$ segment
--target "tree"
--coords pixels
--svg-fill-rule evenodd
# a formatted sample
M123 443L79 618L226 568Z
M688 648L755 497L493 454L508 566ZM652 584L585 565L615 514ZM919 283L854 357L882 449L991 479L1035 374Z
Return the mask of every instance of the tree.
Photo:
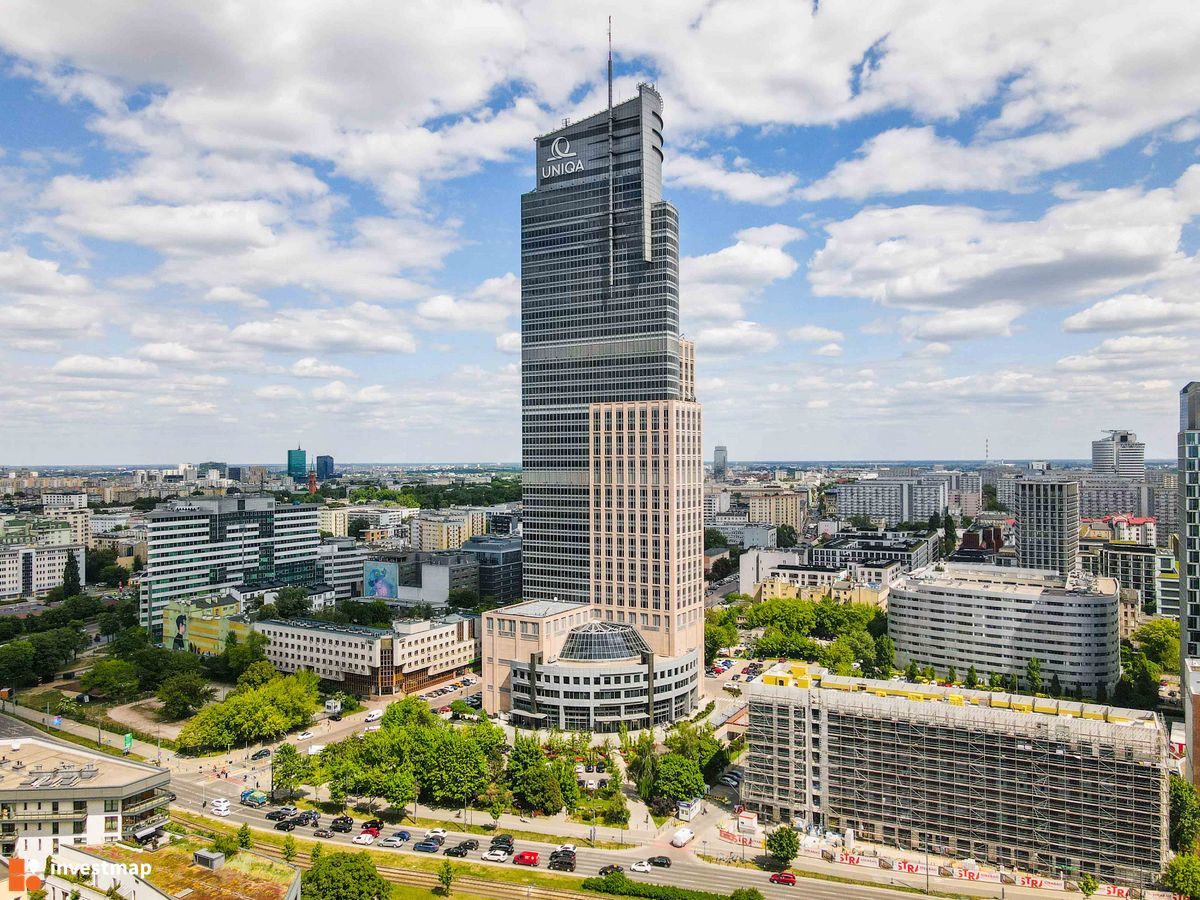
M1172 850L1182 853L1188 853L1193 851L1200 836L1200 799L1195 786L1178 776L1171 775L1169 786L1169 843Z
M479 606L480 599L478 593L469 589L463 588L456 588L449 591L447 601L449 606L462 609L472 609Z
M618 788L606 805L601 813L603 821L610 826L618 826L623 827L629 824L630 816L630 810L624 794Z
M284 743L276 750L272 763L272 791L279 790L283 791L290 795L295 789L309 774L308 760L300 754L294 744Z
M722 532L714 528L704 528L704 545L705 549L716 548L723 548L728 547L728 540Z
M240 849L238 840L235 836L227 834L222 834L213 839L213 848L216 852L221 853L228 859L232 859L237 854Z
M1200 858L1190 852L1176 856L1169 864L1162 878L1163 885L1173 892L1188 897L1200 897Z
M96 694L110 700L122 703L137 695L139 683L137 669L132 663L123 660L111 659L97 662L81 679L81 685L86 692Z
M319 842L314 843L310 851L310 865L315 864L323 852L323 843Z
M721 649L736 644L738 635L736 627L732 625L721 625L706 623L704 631L705 666L710 666Z
M957 548L957 532L955 522L947 509L942 522L943 534L942 546L943 548L943 554L947 556L954 552Z
M916 682L920 676L920 670L916 660L910 660L905 671L905 678L910 682Z
M349 536L357 539L361 538L363 532L370 528L371 524L368 519L360 517L350 518L347 528L347 532Z
M285 861L289 863L293 862L297 854L297 846L295 838L290 833L285 836L282 848L282 854Z
M957 673L955 667L951 665L947 669L947 682L952 685L957 682Z
M1170 619L1163 618L1150 621L1138 628L1132 635L1132 640L1151 661L1168 671L1178 671L1180 666L1180 633L1178 623Z
M302 893L305 900L385 900L391 896L391 885L380 876L367 852L352 853L336 852L321 855L302 875Z
M769 834L766 841L766 848L769 854L779 862L783 867L787 867L798 855L800 847L798 835L793 828L785 824L778 827Z
M452 866L448 860L444 860L439 870L438 875L438 880L441 890L442 896L450 896L454 878L454 871Z
M196 673L182 673L165 678L158 690L157 696L162 705L163 714L168 718L175 720L184 718L213 700L216 692L203 677Z
M874 662L877 676L885 679L890 678L895 664L895 650L894 641L885 633L875 638L875 649Z
M1061 680L1057 672L1052 675L1049 691L1052 696L1059 697L1063 695L1063 690Z
M1099 887L1098 883L1094 876L1089 873L1084 873L1078 880L1077 885L1082 895L1086 898L1090 897L1095 894Z
M795 546L797 542L797 534L795 528L788 524L782 524L777 527L777 546L781 548L789 548Z
M703 775L696 761L673 752L661 757L658 763L657 777L654 786L654 796L674 801L688 801L703 795L704 787Z
M62 584L63 593L65 597L72 597L80 594L82 588L80 576L79 562L74 550L69 550L64 568Z
M286 586L277 591L274 603L277 615L285 618L301 616L311 612L311 600L307 590L300 586Z
M975 666L971 665L968 670L965 681L965 686L970 689L976 689L979 685L979 678Z
M263 686L276 678L280 677L280 673L275 668L273 664L266 660L262 659L249 664L237 679L237 689L251 689Z
M266 636L255 631L249 634L244 642L238 641L235 634L230 635L231 640L227 643L224 653L226 665L231 677L237 678L253 663L265 659L264 648L269 641Z
M238 844L241 849L250 849L252 845L252 834L249 825L243 822L237 833L237 840Z
M1028 690L1034 694L1041 692L1043 684L1042 680L1040 660L1036 656L1032 656L1027 662L1025 679Z
M734 890L730 896L730 900L764 900L764 895L757 888L743 887Z

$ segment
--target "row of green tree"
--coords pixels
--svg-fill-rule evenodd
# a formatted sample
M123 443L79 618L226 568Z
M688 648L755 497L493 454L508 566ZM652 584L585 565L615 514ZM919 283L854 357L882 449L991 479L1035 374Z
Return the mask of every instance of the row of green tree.
M405 486L402 491L378 486L365 486L352 489L349 498L352 503L381 503L428 509L435 509L453 506L483 506L513 502L521 499L521 482L519 474L494 476L488 484L438 485L417 484Z
M309 723L319 703L318 678L312 671L303 670L291 675L281 675L268 663L264 661L250 666L239 679L237 686L223 701L205 706L182 728L177 741L180 750L186 752L201 752L213 749L247 746L261 741L277 739L291 731Z

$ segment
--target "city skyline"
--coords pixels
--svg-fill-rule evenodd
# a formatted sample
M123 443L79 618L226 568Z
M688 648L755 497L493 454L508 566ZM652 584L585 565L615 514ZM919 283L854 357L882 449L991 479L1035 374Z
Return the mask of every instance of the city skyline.
M13 464L109 463L201 455L272 460L305 422L305 445L332 448L337 459L388 459L398 438L416 459L519 458L519 249L511 199L534 184L529 137L603 106L605 17L565 15L551 7L479 6L479 29L446 29L417 13L403 23L368 9L331 27L320 10L289 14L298 42L263 55L249 50L272 17L198 17L184 6L114 12L106 28L76 30L81 11L17 5L0 30L6 62L0 90L13 114L1 128L4 245L0 247L0 412L8 424L0 455ZM1130 21L1118 5L1061 5L1024 21L999 2L970 12L945 4L855 12L852 6L716 5L656 11L614 7L617 101L633 97L639 80L656 82L676 135L662 174L681 215L681 327L696 347L707 414L704 447L730 442L734 459L980 458L985 434L993 457L1085 457L1087 441L1110 427L1137 431L1151 459L1169 456L1177 392L1196 342L1190 285L1196 268L1198 98L1190 58L1200 18L1171 4ZM887 429L889 454L879 454L877 428ZM1153 27L1168 14L1177 25L1166 35Z

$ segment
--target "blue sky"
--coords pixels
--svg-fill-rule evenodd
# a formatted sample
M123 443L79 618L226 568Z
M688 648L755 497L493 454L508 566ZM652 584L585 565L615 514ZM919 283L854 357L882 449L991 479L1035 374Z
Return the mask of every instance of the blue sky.
M605 13L554 2L259 3L11 2L0 29L0 464L275 459L297 443L345 461L516 460L519 456L519 194L533 185L532 136L603 105ZM618 97L654 80L666 100L666 195L681 211L684 330L696 340L707 445L727 443L732 459L980 458L987 436L994 457L1080 457L1103 428L1133 428L1156 457L1172 455L1177 388L1197 375L1200 94L1200 8L1178 2L1021 4L1010 2L665 2L612 4Z

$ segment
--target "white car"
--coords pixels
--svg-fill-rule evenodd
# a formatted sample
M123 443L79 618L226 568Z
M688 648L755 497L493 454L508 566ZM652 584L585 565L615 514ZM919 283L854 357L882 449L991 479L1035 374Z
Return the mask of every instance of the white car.
M296 738L301 741L308 740L314 737L314 735L312 731L307 730L300 733Z
M374 709L366 714L364 721L371 722L379 721L384 716L384 711L380 709Z
M212 802L211 807L211 812L215 815L221 817L225 817L229 815L231 810L230 800L222 798Z
M379 846L387 848L394 848L403 846L404 842L402 839L394 835L382 840Z
M573 853L577 852L576 845L567 843L558 846L557 851L555 852L565 851Z
M428 830L425 834L425 840L428 840L432 838L447 838L448 833L445 829L439 828Z
M278 812L289 816L294 815L300 811L294 804L287 804L279 808Z
M499 862L506 862L510 854L503 850L498 848L488 849L482 856L482 859L486 861Z
M590 779L586 781L586 789L589 791L595 791L597 788L597 783L595 779Z
M651 872L653 868L647 860L640 860L633 863L630 868L634 872L646 873Z
M373 844L375 840L375 836L368 832L363 832L353 838L352 843L356 844L367 845Z

